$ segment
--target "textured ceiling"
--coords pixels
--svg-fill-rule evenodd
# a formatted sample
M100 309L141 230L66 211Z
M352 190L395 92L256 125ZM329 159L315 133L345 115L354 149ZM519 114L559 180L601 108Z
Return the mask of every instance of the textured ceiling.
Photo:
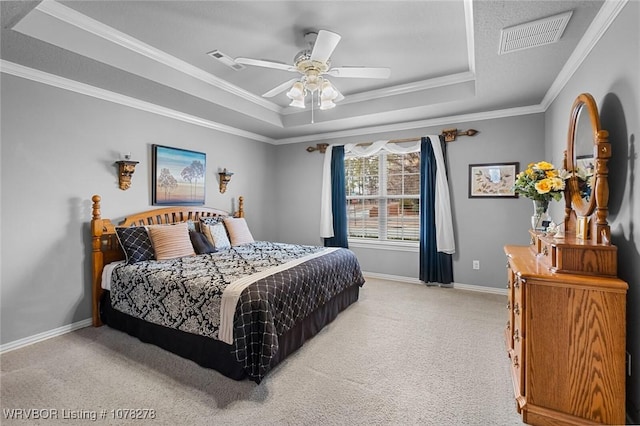
M274 143L296 141L324 134L335 135L367 127L397 129L437 118L540 105L602 6L603 1L450 1L143 1L1 2L3 71L10 65L22 66L87 85L208 123L212 127ZM304 32L322 29L335 32L343 36L331 58L332 66L390 67L392 75L388 80L329 78L346 98L330 111L315 111L312 124L310 109L300 110L289 107L285 94L266 99L260 95L298 74L249 66L238 72L206 55L215 48L230 56L272 60L291 64L296 53L305 47ZM500 29L568 11L574 12L561 39L556 43L499 56Z

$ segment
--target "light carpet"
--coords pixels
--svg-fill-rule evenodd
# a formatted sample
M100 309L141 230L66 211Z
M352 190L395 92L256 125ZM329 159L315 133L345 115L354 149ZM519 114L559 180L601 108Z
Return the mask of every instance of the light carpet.
M215 425L250 424L273 425L522 425L516 410L503 336L506 319L505 296L372 279L368 279L361 291L360 300L343 312L317 335L268 374L259 386L250 381L235 381L109 327L86 328L1 355L1 424L120 424ZM56 409L59 419L10 420L7 413L16 409ZM120 409L151 409L155 418L144 420L119 420L126 412ZM97 415L97 420L67 418L71 416L86 416Z

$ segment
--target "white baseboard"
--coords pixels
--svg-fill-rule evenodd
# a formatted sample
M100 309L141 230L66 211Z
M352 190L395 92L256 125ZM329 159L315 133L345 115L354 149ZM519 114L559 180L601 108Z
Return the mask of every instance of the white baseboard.
M68 333L92 325L92 319L90 318L77 322L31 336L0 345L0 354L8 352L17 349L42 341Z
M490 287L458 283L453 282L452 285L443 285L446 287L451 287L462 290L503 295L507 296L507 290L505 289ZM371 272L363 271L363 275L366 277L413 284L426 285L425 283L416 278L384 274Z

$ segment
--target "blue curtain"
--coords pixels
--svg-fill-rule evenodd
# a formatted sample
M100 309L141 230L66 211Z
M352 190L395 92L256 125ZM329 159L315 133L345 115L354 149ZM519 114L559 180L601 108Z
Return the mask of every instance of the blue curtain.
M346 191L345 178L344 146L334 146L332 150L331 173L332 211L333 221L334 237L330 238L325 238L324 243L325 247L341 247L348 248L347 225Z
M452 255L437 251L435 227L435 193L437 168L433 150L429 138L423 137L421 141L421 164L420 213L420 265L419 279L426 283L449 284L453 282ZM440 140L444 155L447 146Z

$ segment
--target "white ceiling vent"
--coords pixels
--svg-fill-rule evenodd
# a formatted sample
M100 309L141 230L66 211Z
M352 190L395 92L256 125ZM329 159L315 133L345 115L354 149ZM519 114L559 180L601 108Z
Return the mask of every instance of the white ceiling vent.
M243 64L237 63L234 59L218 50L214 50L206 54L218 60L224 64L238 71L246 68Z
M562 35L572 14L572 10L561 14L549 17L502 29L501 34L499 50L498 54L503 54L553 43L557 42Z

